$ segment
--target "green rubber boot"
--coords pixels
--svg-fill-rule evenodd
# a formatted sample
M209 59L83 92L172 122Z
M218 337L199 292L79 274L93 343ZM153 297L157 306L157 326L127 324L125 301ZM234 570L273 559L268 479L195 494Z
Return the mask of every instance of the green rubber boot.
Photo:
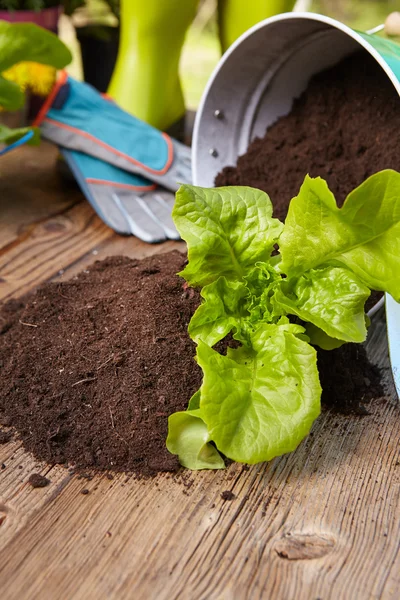
M172 124L184 116L185 112L184 100L179 77L179 60L186 32L196 13L198 0L121 0L121 29L120 46L116 65L108 91L109 95L123 108L135 116L162 130L166 130Z
M291 12L297 0L218 0L218 13L219 33L222 52L225 52L234 41L243 33L248 29L257 23L271 16L285 12Z

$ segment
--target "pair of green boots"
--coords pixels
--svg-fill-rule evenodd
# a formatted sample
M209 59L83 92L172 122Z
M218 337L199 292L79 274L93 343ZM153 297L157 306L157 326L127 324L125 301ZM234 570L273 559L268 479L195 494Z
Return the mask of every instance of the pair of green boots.
M161 130L165 130L185 114L185 106L179 76L179 64L181 52L187 30L195 16L199 0L121 0L121 30L120 47L116 66L108 92L118 103L124 109ZM246 30L267 17L292 10L296 0L218 0L218 19L222 53Z

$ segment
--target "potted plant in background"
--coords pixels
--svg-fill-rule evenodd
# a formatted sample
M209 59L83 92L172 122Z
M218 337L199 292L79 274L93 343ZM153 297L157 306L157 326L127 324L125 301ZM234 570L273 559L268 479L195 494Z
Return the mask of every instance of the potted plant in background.
M119 36L119 0L0 0L0 20L16 23L34 23L54 33L58 33L58 22L62 12L71 17L77 32L77 37L81 47L84 79L101 91L106 91L114 67L118 50ZM14 66L4 73L5 78L13 81L28 92L26 104L19 110L11 114L3 111L0 117L0 121L12 127L23 126L36 115L43 101L53 86L55 78L55 70L52 66L29 62L25 62Z
M3 114L1 120L11 126L22 126L38 112L45 96L49 93L55 79L55 70L52 66L29 62L15 65L4 76L13 81L28 92L26 102L19 112L11 114ZM58 23L62 8L62 2L58 0L0 0L0 19L12 23L32 23L56 34L58 33Z
M64 68L70 62L72 57L70 51L56 35L32 23L11 23L0 20L0 116L2 111L19 111L24 105L25 101L24 90L26 86L21 85L10 76L16 65L25 65L30 77L30 86L35 82L35 68L39 73L42 66L47 66L55 70ZM12 143L25 136L30 129L26 127L14 128L8 124L0 123L0 144ZM28 143L37 143L39 138L38 130L33 130L34 134Z
M120 5L119 0L64 0L64 13L71 18L76 31L76 35L80 44L82 60L84 80L102 92L106 92L114 68L117 56L119 43L119 11Z

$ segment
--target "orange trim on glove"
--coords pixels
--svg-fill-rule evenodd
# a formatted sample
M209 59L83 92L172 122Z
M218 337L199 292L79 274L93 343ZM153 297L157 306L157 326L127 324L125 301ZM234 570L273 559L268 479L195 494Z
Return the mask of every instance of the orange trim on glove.
M99 145L108 151L120 157L152 174L159 175L163 175L167 173L173 161L174 155L172 142L169 136L164 133L160 133L167 143L168 151L168 157L165 166L159 170L149 167L127 155L117 150L111 146L92 135L86 132L69 125L67 125L56 120L45 117L43 120L51 124L70 131L87 139Z
M132 190L140 192L156 190L157 186L156 184L152 184L147 186L137 186L130 184L119 183L106 180L99 179L93 178L87 178L86 181L88 184L92 184L101 185L119 188Z
M40 126L46 115L48 111L51 107L60 89L66 82L68 78L68 75L66 71L61 71L60 75L53 87L51 91L38 113L34 120L32 126L36 127Z

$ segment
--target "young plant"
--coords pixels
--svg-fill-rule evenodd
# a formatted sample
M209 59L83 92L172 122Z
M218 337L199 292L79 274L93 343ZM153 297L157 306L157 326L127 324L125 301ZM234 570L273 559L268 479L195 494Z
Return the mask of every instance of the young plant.
M5 21L0 21L0 109L12 111L23 107L25 99L23 91L18 84L1 75L13 66L23 61L34 62L54 67L58 69L64 68L72 59L70 51L56 35L42 28L30 23L9 23ZM31 128L21 128L11 129L0 123L0 143L10 144L16 141L25 135ZM34 135L29 143L38 143L39 139L38 129L33 128Z
M266 461L295 449L309 431L320 410L320 386L314 344L326 349L336 348L346 342L364 342L367 332L367 320L363 307L372 289L387 292L400 301L400 173L387 170L374 175L349 194L342 208L338 208L334 197L323 179L306 177L297 197L292 199L284 225L272 216L272 203L264 192L247 187L229 187L209 189L185 185L178 191L173 215L176 226L188 246L188 266L179 274L192 286L201 287L203 301L191 319L188 332L197 345L196 359L203 371L203 382L200 389L190 400L188 410L170 415L167 448L178 456L182 465L191 469L224 468L224 462L218 451L233 460L250 464ZM238 343L236 348L229 347L225 356L212 347L230 333ZM278 243L280 253L273 255L273 250Z

